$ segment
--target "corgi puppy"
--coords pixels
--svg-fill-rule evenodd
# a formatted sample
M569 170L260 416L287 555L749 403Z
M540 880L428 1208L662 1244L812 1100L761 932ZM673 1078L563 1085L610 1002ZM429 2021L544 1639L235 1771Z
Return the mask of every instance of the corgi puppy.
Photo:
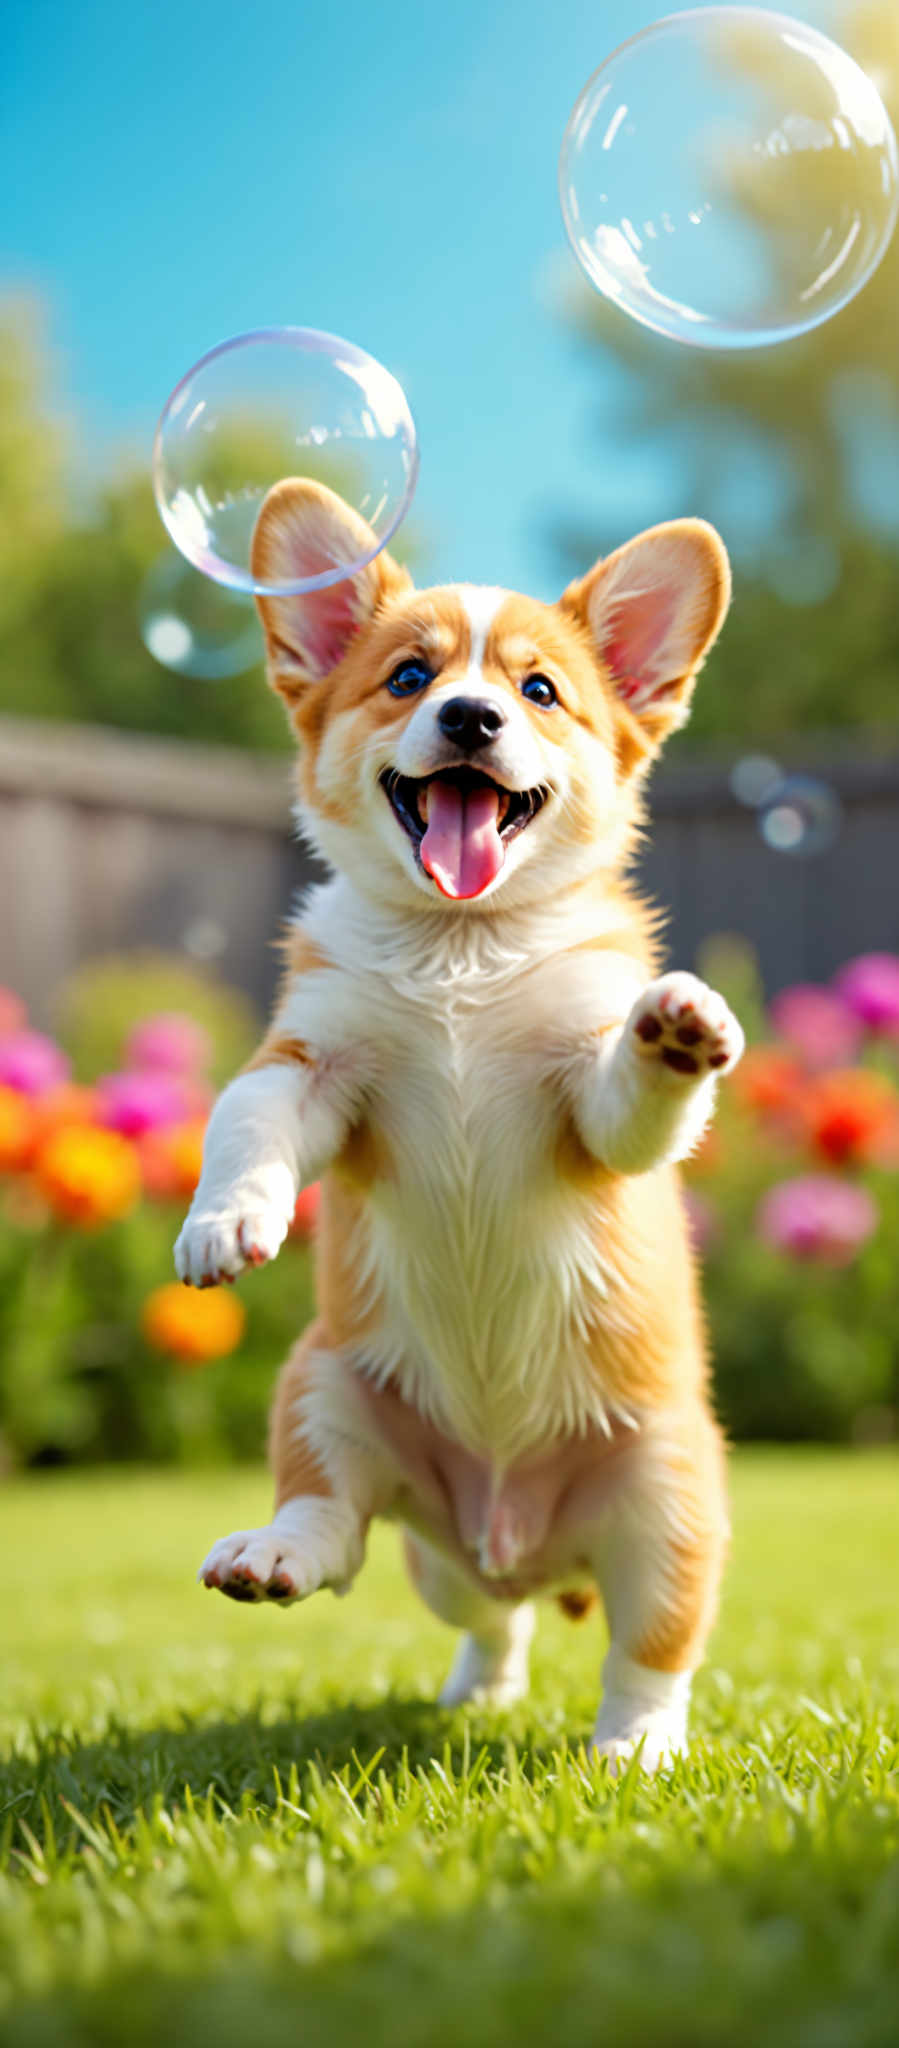
M721 1437L709 1407L703 1317L675 1167L698 1143L744 1039L724 1000L689 972L660 974L654 917L628 880L648 770L668 733L685 721L698 667L721 627L730 594L726 550L708 524L685 518L640 534L547 605L502 589L455 585L421 591L385 552L320 592L259 598L270 675L299 741L298 820L334 874L311 894L290 930L283 988L271 1026L247 1069L226 1088L210 1117L201 1179L175 1251L177 1273L193 1286L216 1284L277 1255L302 1185L323 1180L317 1244L318 1317L287 1359L274 1398L270 1439L276 1491L272 1523L218 1540L199 1571L202 1582L240 1600L291 1603L325 1586L344 1592L359 1569L372 1516L402 1523L411 1580L427 1605L463 1636L441 1700L514 1699L525 1690L535 1594L554 1593L573 1615L602 1595L610 1637L594 1743L616 1770L637 1745L649 1770L685 1748L688 1691L714 1616L727 1529ZM333 492L304 480L284 480L264 500L252 544L255 577L271 585L357 561L375 546L369 528Z

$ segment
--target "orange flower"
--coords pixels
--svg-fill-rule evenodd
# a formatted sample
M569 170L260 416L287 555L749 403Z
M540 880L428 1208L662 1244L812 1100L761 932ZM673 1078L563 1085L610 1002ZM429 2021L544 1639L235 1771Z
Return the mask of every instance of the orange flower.
M779 1115L793 1110L799 1095L805 1084L803 1068L794 1053L779 1045L766 1044L749 1047L729 1084L743 1104L764 1114Z
M832 1165L847 1165L873 1163L889 1164L895 1160L899 1126L899 1101L889 1080L882 1074L862 1068L850 1068L817 1075L806 1083L800 1105L805 1132L814 1150Z
M35 1126L35 1111L30 1098L0 1083L0 1172L14 1172L27 1165L31 1155Z
M235 1349L245 1331L246 1313L238 1297L221 1289L194 1290L175 1282L158 1287L145 1300L141 1314L141 1327L147 1342L155 1349L174 1356L186 1364L195 1365L226 1355Z
M127 1215L137 1203L140 1187L139 1165L134 1147L117 1133L88 1126L71 1125L54 1131L40 1147L34 1164L38 1185L56 1215L65 1221L84 1226L100 1225Z
M33 1099L34 1125L32 1151L32 1158L36 1157L46 1140L58 1130L75 1126L83 1129L94 1123L97 1104L96 1092L88 1087L66 1083L44 1096Z
M206 1120L198 1118L171 1128L148 1131L140 1140L138 1146L144 1189L150 1196L161 1200L190 1199L200 1177Z
M321 1188L320 1183L316 1182L301 1190L297 1197L293 1216L288 1234L292 1240L308 1241L314 1234L320 1206Z

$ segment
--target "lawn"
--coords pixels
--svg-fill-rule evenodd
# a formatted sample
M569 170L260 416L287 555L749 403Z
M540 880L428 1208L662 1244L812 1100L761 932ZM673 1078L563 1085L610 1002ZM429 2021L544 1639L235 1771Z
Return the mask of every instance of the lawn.
M451 1639L406 1589L393 1532L378 1531L364 1575L346 1602L324 1595L289 1613L233 1606L193 1585L193 1570L214 1535L268 1516L262 1472L50 1474L11 1484L0 1498L0 1538L7 1565L0 1889L0 2038L20 2048L117 2043L304 2048L412 2048L412 2044L663 2044L668 2048L873 2048L899 2037L899 1459L888 1453L748 1452L734 1457L734 1549L722 1617L696 1693L692 1758L654 1783L632 1774L619 1786L584 1761L603 1641L596 1621L574 1625L547 1611L538 1639L533 1700L504 1719L481 1711L442 1715L430 1703L450 1658Z

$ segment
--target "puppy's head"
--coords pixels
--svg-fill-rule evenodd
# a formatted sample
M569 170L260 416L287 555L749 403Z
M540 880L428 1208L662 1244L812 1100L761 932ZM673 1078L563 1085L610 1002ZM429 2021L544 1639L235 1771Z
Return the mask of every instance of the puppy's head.
M381 898L492 910L550 896L602 867L617 867L628 853L642 775L668 734L686 718L696 673L725 616L729 594L729 564L720 538L700 520L681 520L654 529L629 542L549 605L501 590L462 585L419 591L386 552L327 589L297 597L260 597L270 679L285 701L300 743L300 816L309 836L332 864ZM289 479L274 487L262 506L253 541L253 571L259 581L281 582L358 560L375 545L369 528L341 499L320 485Z

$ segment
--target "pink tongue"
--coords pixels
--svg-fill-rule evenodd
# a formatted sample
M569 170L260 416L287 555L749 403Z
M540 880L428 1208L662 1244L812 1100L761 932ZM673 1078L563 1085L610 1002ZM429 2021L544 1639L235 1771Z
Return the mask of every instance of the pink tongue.
M458 899L470 899L482 893L503 866L504 850L497 827L498 797L496 790L483 786L465 793L452 783L435 780L428 787L428 822L421 846L421 858L425 868L445 896Z

